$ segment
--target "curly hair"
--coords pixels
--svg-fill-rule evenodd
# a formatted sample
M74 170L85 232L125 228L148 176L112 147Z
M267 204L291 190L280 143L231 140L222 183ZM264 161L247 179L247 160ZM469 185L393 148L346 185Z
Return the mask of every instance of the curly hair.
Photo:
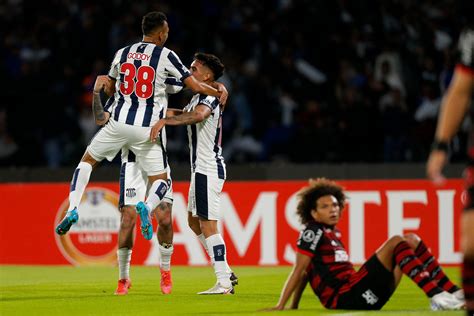
M316 179L309 179L309 185L305 187L298 192L297 197L299 201L297 206L297 210L296 212L299 217L301 223L306 224L313 220L311 213L312 210L315 209L317 200L322 196L331 195L335 197L338 202L339 206L341 210L344 208L346 199L347 198L344 192L342 187L335 182L324 178L320 178Z

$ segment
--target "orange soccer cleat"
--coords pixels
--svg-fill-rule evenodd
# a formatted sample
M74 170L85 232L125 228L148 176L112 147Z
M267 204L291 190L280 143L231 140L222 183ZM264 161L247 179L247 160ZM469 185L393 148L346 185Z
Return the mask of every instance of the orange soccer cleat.
M160 284L161 290L163 294L170 294L172 290L172 286L171 271L167 271L160 269L161 273L161 280Z
M128 290L131 286L131 282L130 279L121 279L118 281L118 285L116 290L114 294L117 295L126 295L128 294Z

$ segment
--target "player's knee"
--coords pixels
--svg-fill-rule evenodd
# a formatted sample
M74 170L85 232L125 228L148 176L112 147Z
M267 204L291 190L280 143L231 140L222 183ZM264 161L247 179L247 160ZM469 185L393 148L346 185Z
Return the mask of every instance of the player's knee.
M411 233L407 233L409 234L405 234L404 237L405 241L409 244L412 249L416 249L421 239L420 238L417 234Z
M93 167L95 167L98 163L98 161L97 161L86 151L81 160L81 162L84 162L89 164Z
M394 235L396 236L393 236L387 241L394 247L400 243L400 242L405 241L405 238L403 236L399 235Z

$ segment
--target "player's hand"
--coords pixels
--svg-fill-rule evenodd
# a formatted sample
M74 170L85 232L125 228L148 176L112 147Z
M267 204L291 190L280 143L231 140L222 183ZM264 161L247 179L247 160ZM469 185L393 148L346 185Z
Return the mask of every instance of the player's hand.
M226 88L222 83L216 82L217 88L218 91L222 93L221 94L219 98L219 100L222 105L222 110L224 110L227 100L228 96L228 92Z
M100 93L106 86L109 80L108 76L104 75L100 75L98 76L97 77L94 86L94 93Z
M277 305L269 308L265 308L258 311L260 311L264 312L265 311L277 311L286 309L282 306Z
M160 119L157 123L154 124L150 132L150 140L151 142L155 142L161 130L165 125L165 121L164 119Z
M115 80L113 80L109 77L107 75L107 79L106 83L104 87L104 91L107 95L107 96L111 97L115 92Z
M98 75L96 79L94 86L94 93L99 93L103 90L109 97L113 95L115 92L115 82L106 75Z
M429 179L433 181L436 184L441 184L445 181L445 177L443 176L442 171L447 162L447 152L442 150L432 150L429 157L426 168L426 172Z

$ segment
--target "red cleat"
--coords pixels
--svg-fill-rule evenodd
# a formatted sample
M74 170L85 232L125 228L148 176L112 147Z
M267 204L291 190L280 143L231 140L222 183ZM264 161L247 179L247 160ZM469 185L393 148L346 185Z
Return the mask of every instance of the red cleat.
M118 285L116 290L114 294L117 295L126 295L128 294L128 290L131 286L131 281L128 279L121 279L118 281Z
M161 273L161 280L160 284L162 293L165 294L170 294L172 290L172 286L171 271L167 271L160 269Z

